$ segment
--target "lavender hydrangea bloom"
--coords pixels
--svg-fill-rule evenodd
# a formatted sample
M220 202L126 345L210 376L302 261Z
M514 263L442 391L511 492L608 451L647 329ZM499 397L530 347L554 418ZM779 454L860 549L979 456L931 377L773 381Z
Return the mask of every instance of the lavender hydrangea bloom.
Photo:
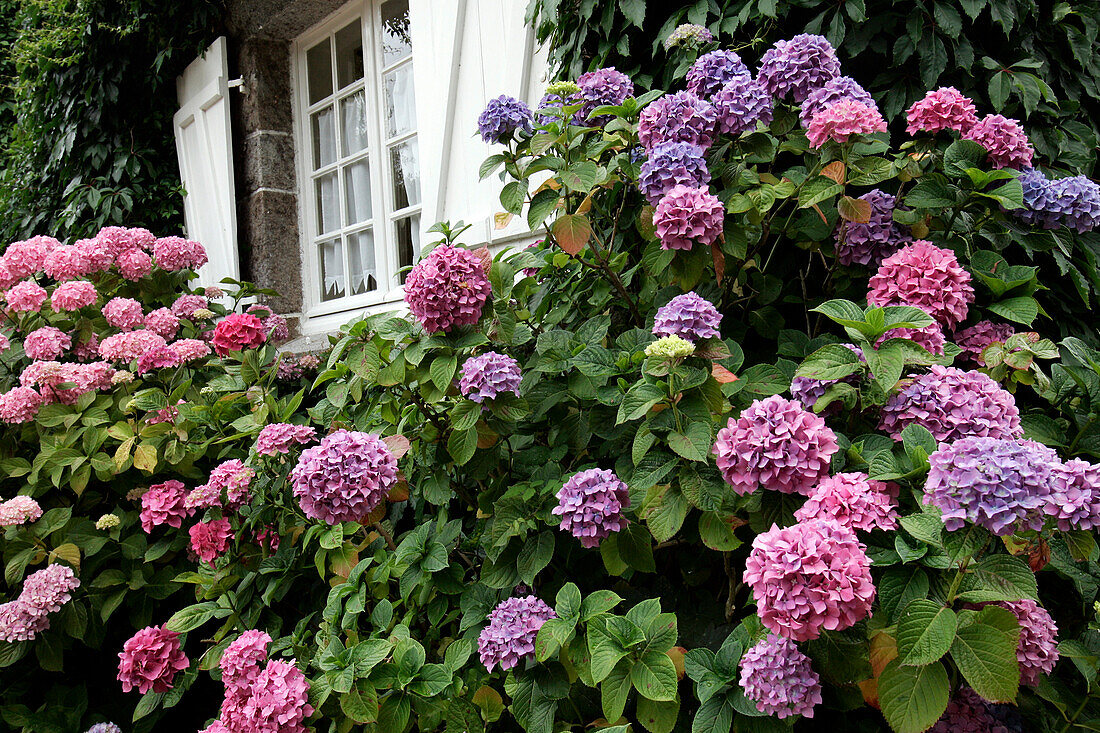
M924 503L941 509L946 528L950 531L960 529L968 522L982 526L999 536L1009 535L1021 528L1041 529L1052 490L1052 470L1058 463L1058 457L1052 449L1032 441L979 437L969 437L942 444L929 458L930 470L926 480Z
M714 94L728 82L738 76L751 73L738 54L732 51L719 49L700 56L692 65L688 71L686 77L687 89L699 97L707 98Z
M523 659L534 654L534 643L539 630L546 621L556 617L556 612L538 597L532 595L524 597L513 597L502 602L488 615L489 624L482 630L478 640L479 654L481 661L490 673L497 664L503 670L512 669Z
M851 383L858 381L860 372L841 379L834 379L820 380L807 377L793 377L790 390L792 397L797 400L807 409L812 409L816 403L825 393L829 387L840 382ZM856 354L861 362L866 362L862 349L854 344L846 343L841 345Z
M490 351L464 361L460 383L460 391L474 402L482 403L485 399L494 399L500 394L509 392L518 395L518 390L521 379L521 372L518 362L509 356Z
M386 445L377 435L341 429L325 437L320 444L304 450L290 476L294 493L306 515L332 524L360 520L383 501L397 481L397 461Z
M838 261L846 265L858 264L877 268L882 260L893 254L903 245L913 240L907 228L892 219L896 203L895 197L878 189L874 189L858 198L869 203L871 207L870 219L865 223L855 222L840 222L835 235L835 250Z
M600 106L609 106L621 105L625 99L634 93L634 86L629 77L612 67L607 67L583 74L576 80L579 88L575 102L580 102L582 106L573 119L574 124L581 125L602 126L608 123L612 118L606 115L589 118L593 110Z
M1046 512L1055 519L1059 530L1066 531L1075 529L1090 530L1100 527L1100 466L1078 459L1072 459L1054 467L1052 477L1052 490Z
M800 34L788 40L780 40L762 56L757 76L771 95L778 97L789 97L795 104L801 104L812 91L821 87L830 80L840 75L840 65L835 50L823 36L810 34Z
M1015 332L1011 325L1003 323L994 323L988 320L983 320L956 333L953 341L961 348L960 359L971 362L980 366L986 366L981 355L983 351L993 343L1005 343Z
M718 336L722 316L713 304L692 291L675 297L659 309L655 317L652 333L658 336L678 336L693 342Z
M559 504L552 510L553 514L561 516L560 529L571 532L585 548L597 547L602 539L622 529L626 523L621 511L630 504L628 488L611 470L592 468L574 474L557 493Z
M490 101L478 119L478 129L483 140L487 143L500 143L518 131L532 132L534 120L531 110L522 102L507 95L503 95Z
M122 733L121 728L112 722L107 722L103 723L97 723L87 730L86 733Z
M711 101L716 111L718 130L725 134L737 135L754 128L758 121L769 125L773 116L773 98L759 81L746 73L734 77L713 94Z
M546 93L537 105L536 117L538 124L545 125L560 119L562 113L560 108L566 106L577 103L574 98L566 98L554 93Z
M860 84L850 77L846 76L837 76L818 88L811 91L802 104L800 112L800 120L803 127L807 127L811 119L816 113L824 110L833 103L842 99L850 99L862 103L878 113L878 108L872 97Z
M1013 210L1012 214L1029 225L1039 225L1049 229L1057 228L1060 224L1059 212L1052 207L1052 199L1051 182L1042 172L1035 168L1025 168L1018 177L1023 190L1023 196L1024 208Z
M740 661L740 684L747 698L752 701L759 712L776 716L781 719L794 715L801 715L811 719L814 707L822 702L820 678L812 668L810 660L791 640L770 633L766 638L745 652Z
M698 146L687 142L672 142L655 146L642 165L638 182L638 188L649 202L655 206L667 192L677 185L684 185L694 188L703 187L710 181L711 177L704 155L704 150Z
M987 702L969 687L960 687L949 703L944 713L936 724L931 728L929 733L1016 733L1023 729L1016 725L1009 725L1010 706L998 705ZM1014 717L1019 717L1017 712Z
M638 130L639 140L647 150L652 150L659 144L670 142L688 142L705 149L713 143L717 117L715 109L710 103L687 91L683 91L670 95L665 95L651 103L641 112Z
M1100 225L1100 186L1083 176L1074 176L1053 181L1050 186L1051 208L1060 214L1062 224L1080 233L1090 232Z
M995 604L1012 612L1020 625L1020 636L1017 649L1017 659L1020 670L1020 684L1034 687L1039 684L1040 675L1051 673L1059 658L1057 643L1058 627L1047 610L1031 599L1022 599L1017 601L1002 601Z

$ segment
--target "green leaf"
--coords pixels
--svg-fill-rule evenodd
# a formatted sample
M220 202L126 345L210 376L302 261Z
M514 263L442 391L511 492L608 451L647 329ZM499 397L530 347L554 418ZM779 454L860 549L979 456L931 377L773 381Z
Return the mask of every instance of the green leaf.
M995 606L986 606L976 614L976 620L968 625L961 624L951 648L951 656L969 685L982 697L992 702L1010 702L1014 700L1018 690L1020 675L1016 654L1019 634L1019 625L1014 615L1006 609Z
M477 447L478 434L476 428L472 427L466 430L454 430L448 438L447 447L448 452L457 465L465 465L473 456Z
M907 606L912 600L925 598L929 593L930 584L927 573L919 567L906 566L888 568L883 574L878 586L878 597L880 605L890 623L894 623L897 617L896 613Z
M925 599L918 599L909 603L898 617L897 642L899 657L903 665L914 666L927 665L940 659L949 650L954 639L958 623L955 613L941 604Z
M671 733L676 724L680 707L679 698L669 701L654 701L643 697L638 700L636 711L636 716L639 722L651 733Z
M625 18L631 23L638 28L642 28L645 18L646 4L645 0L619 0L619 6ZM608 720L614 721L618 718L608 716Z
M985 557L975 565L968 568L960 587L959 599L968 602L1016 601L1024 598L1038 600L1036 577L1026 562L1015 556L1004 554L997 554Z
M701 541L709 548L716 551L732 551L743 543L736 535L730 521L737 518L711 511L703 512L699 520L699 532Z
M663 652L652 649L644 653L632 666L630 670L630 678L635 689L643 696L651 700L660 701L671 701L676 697L677 687L677 674L675 666L669 656Z
M950 686L947 673L942 664L938 663L920 667L903 666L898 659L894 659L884 669L878 680L879 703L884 716L895 733L921 733L936 723L946 709L949 700Z
M564 251L572 255L578 254L588 242L592 234L592 226L588 219L580 214L567 214L558 217L550 229L555 241Z
M450 386L455 374L457 367L457 360L454 354L437 356L432 362L430 368L430 376L432 381L440 391L445 392Z
M987 305L989 310L1011 321L1030 326L1038 315L1038 303L1032 296L1018 296Z
M655 572L656 568L654 564L651 533L637 524L630 524L617 535L618 541L618 548L623 560L632 568L641 572Z
M517 568L521 579L528 585L534 585L535 576L549 564L552 558L555 544L554 534L548 530L540 533L535 537L528 537L520 551L517 562Z
M608 612L617 605L622 602L622 598L612 591L608 590L599 590L594 592L585 598L581 605L581 620L585 622L600 614Z
M581 161L571 166L559 175L561 181L571 191L582 193L586 193L594 187L599 176L599 167L591 161Z
M1065 540L1071 555L1075 561L1080 562L1090 561L1095 563L1100 557L1100 548L1093 533L1087 530L1072 530L1062 534Z
M692 722L692 733L728 733L731 729L735 712L736 711L725 696L708 699L700 705Z
M198 628L216 616L223 617L230 613L229 609L219 608L215 602L205 602L186 607L176 612L167 622L166 628L171 631L182 633Z
M922 179L905 198L905 203L909 206L915 208L937 208L953 206L956 202L958 189L944 181L937 178Z
M617 425L628 421L637 419L645 415L653 406L666 397L665 392L655 384L644 381L638 381L627 391L619 408L616 421Z
M829 344L810 354L796 370L795 376L821 380L831 380L842 379L854 373L860 369L860 361L858 356L848 348L838 344Z
M361 687L356 685L340 697L340 709L347 717L360 724L372 723L377 721L379 705L375 688L367 683Z
M931 512L923 512L918 514L909 515L901 518L900 522L905 531L917 539L935 547L942 547L941 539L944 527L942 519Z
M536 193L530 202L527 218L529 227L533 230L538 229L548 217L552 214L559 204L560 200L560 195L558 191L551 188L546 188Z
M611 616L599 616L594 618L588 623L586 640L590 657L590 671L595 682L601 682L609 676L620 660L627 655L627 651L612 634L608 627L608 620Z
M500 195L500 200L502 205L507 212L517 215L521 213L527 193L526 181L511 181L502 188Z
M623 714L631 687L631 680L630 676L631 666L628 660L624 659L619 662L608 676L600 684L602 709L606 720L616 722Z
M679 531L685 520L689 508L689 504L680 491L669 485L662 487L653 487L643 507L643 515L650 531L658 542L663 542L671 538Z
M482 404L469 400L463 400L455 404L450 413L450 417L453 430L457 432L467 431L473 428L482 415L483 409Z
M711 431L711 422L707 421L696 421L688 423L683 432L673 431L669 433L668 440L669 447L676 453L686 459L698 462L705 462L709 460L713 437Z
M844 187L829 178L822 176L818 176L806 184L799 193L798 204L800 208L808 208L844 192Z

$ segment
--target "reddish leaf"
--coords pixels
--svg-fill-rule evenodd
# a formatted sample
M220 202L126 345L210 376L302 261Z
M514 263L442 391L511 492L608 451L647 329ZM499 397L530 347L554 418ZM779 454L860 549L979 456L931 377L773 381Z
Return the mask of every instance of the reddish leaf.
M493 262L492 255L489 251L488 248L484 246L474 250L472 252L480 258L484 270L488 273L491 268Z
M590 222L585 216L578 214L569 214L559 217L554 223L551 230L554 238L562 249L571 255L575 255L580 252L589 240L592 234L592 228Z
M738 380L738 377L726 368L716 363L712 363L712 376L720 383L730 383Z
M848 221L858 223L865 223L869 222L871 211L871 207L870 202L844 195L838 202L838 210L841 217Z
M840 185L844 185L846 169L843 161L833 161L824 167L820 174L830 179Z
M716 274L716 279L718 284L721 284L725 273L725 258L717 242L711 244L712 256Z
M388 447L395 458L399 459L407 453L410 447L410 440L401 434L382 437L382 440Z

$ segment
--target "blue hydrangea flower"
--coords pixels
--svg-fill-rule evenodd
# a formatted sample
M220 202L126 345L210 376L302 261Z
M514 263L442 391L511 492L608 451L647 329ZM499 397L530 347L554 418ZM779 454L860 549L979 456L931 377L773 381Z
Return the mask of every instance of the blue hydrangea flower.
M501 143L519 130L532 132L534 121L531 110L522 102L505 94L497 98L490 101L478 119L478 129L483 140L488 143Z
M763 54L757 77L772 95L782 98L790 98L795 104L801 104L812 91L823 86L830 80L840 75L840 64L834 48L823 36L811 34L800 34L788 40L782 40Z
M708 98L720 89L733 78L750 72L737 53L732 51L719 49L700 56L692 65L688 71L686 77L687 89L698 96L704 98Z
M747 73L735 76L726 83L710 98L716 111L718 130L723 133L736 135L755 128L758 121L768 125L772 120L773 110L773 98L761 83Z
M694 188L702 187L710 181L711 177L704 155L703 149L696 145L685 142L672 142L656 146L642 165L638 182L639 189L651 204L656 205L664 195L676 185L681 184Z

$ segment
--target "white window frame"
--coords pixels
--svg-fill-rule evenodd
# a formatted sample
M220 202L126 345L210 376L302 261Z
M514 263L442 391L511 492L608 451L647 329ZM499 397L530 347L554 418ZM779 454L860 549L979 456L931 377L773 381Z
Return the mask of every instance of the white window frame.
M303 320L364 309L371 306L403 301L403 290L399 282L396 222L411 215L424 215L423 202L426 185L420 165L420 202L395 211L394 184L389 151L404 141L416 138L419 146L421 127L418 119L412 130L393 137L386 137L386 120L383 78L386 73L403 65L416 63L417 49L413 48L412 54L383 68L380 43L382 0L354 0L299 36L292 45L293 109L298 181L300 248L302 255ZM337 161L318 170L340 170L340 141L342 133L339 100L365 88L368 119L367 156L369 160L372 203L371 230L374 236L375 262L378 286L374 291L325 301L321 300L321 275L316 194L314 180L311 114L332 104L337 135ZM326 38L331 37L356 19L360 20L363 36L364 78L342 89L336 89L321 101L309 104L306 52ZM361 223L345 226L346 206L342 176L338 176L337 183L341 242L346 235L367 228ZM345 294L351 290L351 268L344 266ZM420 238L424 222L418 221L412 232L415 241ZM345 263L349 262L348 247L342 244Z

